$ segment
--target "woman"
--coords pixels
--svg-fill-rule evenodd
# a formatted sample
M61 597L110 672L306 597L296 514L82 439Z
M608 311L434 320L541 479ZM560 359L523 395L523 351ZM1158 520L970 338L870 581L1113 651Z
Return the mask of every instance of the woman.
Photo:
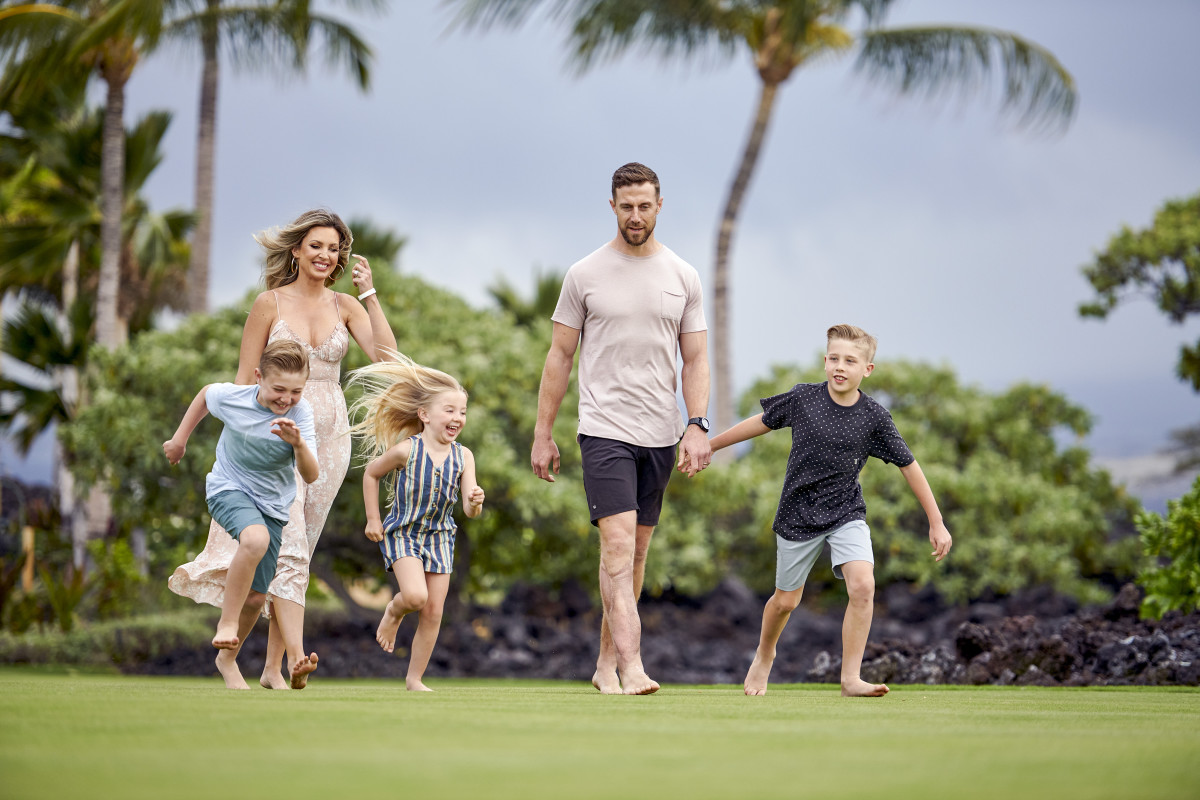
M316 481L306 486L300 481L283 536L276 575L271 584L266 614L270 617L269 642L261 685L270 689L304 688L309 673L316 668L316 653L306 657L303 646L304 599L309 577L309 564L327 515L347 472L351 451L346 404L339 380L340 365L352 337L373 362L398 349L374 289L368 260L358 255L351 271L358 298L328 288L343 274L351 254L352 233L337 215L325 210L308 211L286 228L264 232L255 237L266 251L265 291L256 298L243 332L236 383L253 383L253 371L267 343L284 338L300 344L309 354L310 374L302 394L313 407L320 474ZM214 522L204 551L195 560L178 568L168 582L173 592L198 601L220 606L226 572L237 544ZM286 650L290 680L279 670Z

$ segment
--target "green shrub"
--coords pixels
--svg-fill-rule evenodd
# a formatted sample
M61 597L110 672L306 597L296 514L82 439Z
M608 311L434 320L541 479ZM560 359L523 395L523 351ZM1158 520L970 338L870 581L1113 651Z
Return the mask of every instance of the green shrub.
M1166 518L1154 512L1143 512L1137 516L1135 523L1139 531L1147 563L1138 576L1138 582L1146 592L1140 611L1143 617L1160 619L1167 611L1178 610L1189 612L1200 609L1200 477L1198 477L1191 490L1180 499L1168 502L1168 512Z

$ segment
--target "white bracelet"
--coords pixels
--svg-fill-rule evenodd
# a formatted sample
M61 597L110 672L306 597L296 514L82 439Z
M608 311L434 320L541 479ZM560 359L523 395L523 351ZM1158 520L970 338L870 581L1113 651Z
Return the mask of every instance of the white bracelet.
M361 301L375 294L377 290L374 288L372 288L358 295L358 299Z

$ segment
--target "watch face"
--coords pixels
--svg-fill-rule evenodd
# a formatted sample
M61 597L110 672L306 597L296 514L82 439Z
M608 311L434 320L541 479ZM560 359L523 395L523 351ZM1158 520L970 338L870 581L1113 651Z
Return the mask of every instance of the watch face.
M689 420L689 424L695 424L701 428L705 433L709 432L710 426L709 419L702 417L694 418Z

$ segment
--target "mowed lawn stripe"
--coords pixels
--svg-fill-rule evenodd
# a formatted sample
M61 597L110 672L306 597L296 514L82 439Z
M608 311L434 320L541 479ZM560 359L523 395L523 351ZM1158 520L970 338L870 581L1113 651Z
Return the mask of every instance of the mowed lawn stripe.
M745 698L738 687L667 686L652 698L603 697L582 683L431 679L435 695L408 694L399 682L316 680L302 693L226 692L215 679L51 675L0 669L0 797L253 797L297 793L307 797L611 797L764 798L810 796L913 798L1174 798L1200 795L1200 691L1193 689L1070 689L900 686L882 700L844 700L833 686L777 686L762 698Z

